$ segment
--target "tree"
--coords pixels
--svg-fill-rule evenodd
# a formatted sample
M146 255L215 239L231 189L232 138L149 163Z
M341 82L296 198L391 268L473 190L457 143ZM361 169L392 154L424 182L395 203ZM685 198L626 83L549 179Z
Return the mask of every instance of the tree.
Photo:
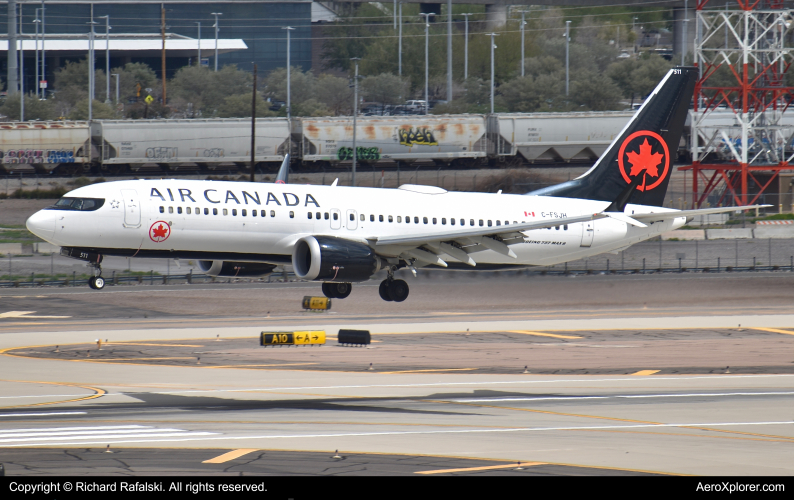
M217 110L216 116L224 118L231 117L245 118L251 116L252 108L251 110L252 99L251 92L243 94L238 94L226 97ZM266 117L275 116L275 113L269 110L269 103L262 98L261 94L257 93L256 112L256 117Z
M316 77L310 72L303 72L299 67L292 67L290 74L290 90L291 104L293 108L310 99L315 98L315 87ZM273 99L286 102L287 98L287 73L286 68L278 68L270 73L264 80L264 94Z
M217 72L202 66L186 66L179 69L172 80L168 91L169 101L173 100L174 107L186 110L189 103L193 111L205 116L214 116L216 111L224 102L225 98L231 95L246 94L250 95L253 80L251 74L238 68L234 65L227 65Z
M362 80L360 85L363 96L368 100L381 103L381 115L387 104L391 105L401 103L408 91L408 82L398 76L386 73L379 74L381 75L367 77Z
M348 115L352 114L353 102L353 90L350 86L349 81L345 78L336 77L328 74L318 76L315 87L315 93L317 100L326 106L332 115Z
M25 120L53 120L57 118L55 106L51 100L41 101L33 95L25 94ZM6 119L15 121L20 119L20 93L15 93L8 97L0 108L0 114L4 115Z
M600 74L583 72L578 74L577 80L573 81L571 87L571 100L575 103L589 110L595 111L616 110L621 108L620 104L621 92L619 87L608 77Z
M522 78L517 78L503 85L499 89L509 110L513 112L527 112L558 111L566 109L567 103L564 94L564 76L557 72L553 74L541 74L535 77L529 76Z
M624 97L631 97L632 103L636 96L643 98L653 90L662 78L674 64L655 54L648 54L637 60L633 59L626 59L622 61L613 63L608 68L606 73L617 85L623 93Z
M116 118L116 113L114 107L98 100L94 100L92 104L92 119L111 119ZM77 102L68 116L69 119L74 120L88 120L88 99L86 98Z

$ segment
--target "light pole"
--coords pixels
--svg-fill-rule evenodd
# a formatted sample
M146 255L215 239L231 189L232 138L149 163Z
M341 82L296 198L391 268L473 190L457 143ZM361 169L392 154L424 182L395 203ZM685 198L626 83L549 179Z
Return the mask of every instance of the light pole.
M119 100L119 80L120 74L112 74L111 76L115 77L116 81L115 86L115 103L118 104Z
M402 76L402 29L403 25L402 20L402 2L399 2L398 11L399 22L398 33L398 76Z
M570 38L569 34L570 30L570 25L571 21L566 21L566 29L565 33L566 43L566 58L565 62L566 74L566 82L565 86L566 90L566 96L570 95L569 94L569 44Z
M526 26L525 17L525 11L521 11L521 24L520 28L521 38L521 76L524 77L525 75L525 24Z
M428 58L429 50L428 52L429 34L429 16L435 14L429 13L420 13L419 16L425 16L425 84L425 115L427 115L429 110L429 90L428 92L429 84L428 85L429 78L429 62Z
M218 35L219 31L218 16L222 15L222 13L217 13L214 12L210 14L215 16L215 22L214 26L215 30L215 43L214 66L214 71L217 72L218 70Z
M198 52L197 55L198 59L197 62L197 66L200 67L201 65L201 23L196 21L198 33L198 43L197 48Z
M41 2L41 36L42 40L41 47L41 80L46 82L47 78L46 79L45 35L45 1L43 0ZM37 82L37 84L42 91L41 96L42 99L46 99L46 87L41 88L41 82Z
M23 25L23 6L20 2L19 7L19 37L20 41L19 60L19 79L20 101L20 121L24 121L24 99L25 95L24 86L24 48Z
M635 39L633 45L633 53L636 54L637 52L637 36L635 28L635 24L638 19L638 17L633 17L632 22L632 32L635 36L634 37Z
M360 58L351 58L351 60L355 61L354 88L353 138L352 169L351 186L356 186L357 147L357 130L358 96L358 71Z
M468 80L468 45L469 33L468 35L469 17L473 13L465 13L461 15L463 15L465 19L465 26L464 49L464 80Z
M452 46L452 0L447 0L448 19L447 22L448 31L447 38L447 101L452 102L452 59L453 55Z
M291 71L290 36L290 31L294 30L295 28L288 26L281 28L287 31L287 59L286 57L287 65L287 97L286 112L288 120L290 119L291 115Z
M7 84L7 94L11 95L19 91L18 82L19 73L18 75L17 32L17 5L16 0L8 0L8 24L7 26L8 40Z
M91 4L91 21L87 24L90 24L89 41L89 45L88 49L89 55L89 62L88 66L89 76L88 111L88 120L91 121L93 117L94 84L94 74L95 70L94 59L94 27L95 23L93 13L93 4Z
M682 32L681 53L681 66L685 65L686 45L687 36L688 18L688 2L689 1L685 0L684 5L684 9L683 28Z
M495 79L494 49L496 48L494 37L499 35L495 33L490 33L489 36L491 37L490 42L491 71L490 94L490 111L492 115L494 112L494 101Z
M104 16L99 16L106 19L106 73L105 71L106 79L106 98L105 103L110 103L110 64L109 35L109 31L111 28L109 25L109 14Z
M39 96L39 55L39 25L40 23L39 14L41 10L39 7L36 11L36 15L34 20L35 26L35 63L36 67L35 72L35 92L37 99Z

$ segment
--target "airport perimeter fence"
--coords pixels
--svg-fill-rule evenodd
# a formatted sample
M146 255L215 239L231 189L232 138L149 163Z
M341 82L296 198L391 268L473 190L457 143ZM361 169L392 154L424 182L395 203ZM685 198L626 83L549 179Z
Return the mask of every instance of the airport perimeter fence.
M189 272L185 274L157 274L152 271L148 274L126 275L112 271L109 276L105 276L106 286L119 285L158 285L223 283L259 281L267 283L272 283L296 281L295 273L287 272L275 273L261 279L255 278L215 277L203 274ZM0 280L0 288L26 288L43 286L68 287L87 286L89 278L78 277L74 271L71 277L61 277L54 279L50 276L41 274L37 278L35 273L31 273L30 278L11 280Z

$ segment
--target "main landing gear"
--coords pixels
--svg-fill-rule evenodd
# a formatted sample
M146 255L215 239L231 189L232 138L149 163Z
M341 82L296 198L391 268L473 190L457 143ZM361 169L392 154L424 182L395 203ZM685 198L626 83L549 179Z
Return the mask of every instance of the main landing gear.
M408 297L409 291L408 284L403 280L394 280L394 269L388 269L388 278L381 282L379 289L379 294L382 299L386 301L402 302Z
M331 298L343 299L349 296L352 290L352 283L346 283L324 282L322 285L322 292L326 297Z
M94 276L88 279L88 284L91 289L98 290L102 290L105 286L105 281L101 274L101 266L97 263L90 263L89 265L93 268Z

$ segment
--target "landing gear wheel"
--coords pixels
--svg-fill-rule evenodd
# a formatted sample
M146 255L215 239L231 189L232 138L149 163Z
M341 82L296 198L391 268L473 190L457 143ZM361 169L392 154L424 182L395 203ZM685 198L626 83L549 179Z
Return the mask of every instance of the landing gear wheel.
M328 283L324 282L323 284L322 282L322 291L324 295L328 298L337 298L336 294L335 293L335 288L333 283Z
M95 281L96 277L92 277L88 279L88 286L92 289L96 289Z
M94 280L94 289L98 290L102 290L105 286L105 281L103 277L99 276L93 278Z
M352 285L349 283L336 283L331 285L333 286L337 299L343 299L349 296L352 291Z
M393 300L389 294L389 288L390 280L383 280L380 285L379 288L379 293L381 298L385 301L391 301Z
M398 302L405 301L409 293L409 288L407 284L404 280L393 280L388 286L388 291L389 295L393 301Z

